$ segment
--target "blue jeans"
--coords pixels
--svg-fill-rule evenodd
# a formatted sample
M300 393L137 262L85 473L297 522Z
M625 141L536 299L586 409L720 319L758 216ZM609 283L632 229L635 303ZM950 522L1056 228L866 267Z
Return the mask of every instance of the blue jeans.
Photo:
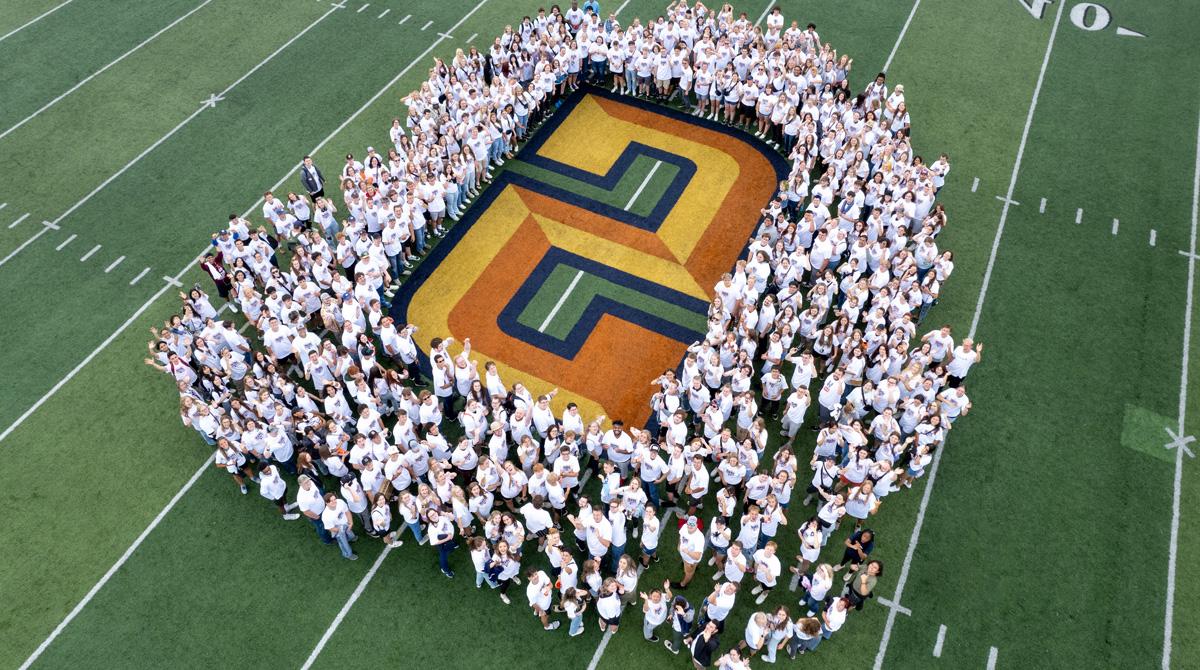
M583 628L583 615L584 614L580 613L570 620L569 634L574 634Z
M498 587L498 584L489 579L485 572L477 571L476 583L476 587L479 588L482 584L486 583L493 589Z
M452 539L441 544L437 545L438 553L439 566L443 572L452 572L448 562L449 557L451 553L457 546L456 542Z
M619 546L614 543L610 547L610 562L611 570L614 574L618 571L620 558L625 554L625 545L621 545Z
M420 522L413 522L405 524L412 532L412 533L419 544L424 542L424 538L421 531Z
M320 518L312 519L314 518L309 518L310 522L313 524L320 539L324 544L329 544L333 542L333 538L324 526Z
M356 538L352 531L347 527L336 531L333 535L344 558L348 558L353 555L353 551L349 543Z
M648 499L647 504L655 507L657 512L660 505L660 501L658 487L657 483L644 480L642 480L643 488L645 491Z
M426 231L424 225L418 228L414 228L414 232L416 247L418 253L423 253L427 250L426 237Z

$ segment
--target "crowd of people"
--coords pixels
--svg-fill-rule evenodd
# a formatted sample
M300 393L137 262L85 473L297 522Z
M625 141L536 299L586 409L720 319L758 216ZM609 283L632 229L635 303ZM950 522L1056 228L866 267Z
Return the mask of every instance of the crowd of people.
M920 479L956 420L972 407L963 382L984 348L944 327L921 326L954 267L953 255L937 246L948 215L934 199L950 167L945 154L928 165L912 148L903 86L889 87L883 74L856 95L846 82L853 61L821 41L812 23L804 27L772 10L761 28L733 10L677 1L652 23L601 18L596 7L543 10L504 30L483 53L472 48L434 66L420 88L404 98L408 116L394 120L386 157L369 148L361 160L349 154L338 176L341 202L324 194L324 174L306 157L300 175L306 194L264 195L261 226L233 215L202 263L225 304L219 307L199 285L182 294L182 312L153 332L148 364L174 377L182 421L215 448L214 466L228 473L243 495L253 483L284 520L308 520L319 539L353 561L359 532L395 547L409 540L435 548L440 572L454 579L453 552L468 552L478 588L489 586L508 605L511 586L524 584L529 607L547 631L560 627L559 613L574 637L594 618L600 630L615 633L637 608L644 639L690 655L696 667L747 668L750 658L811 653L871 597L883 571L868 522L886 500ZM784 153L792 165L741 260L714 286L706 337L690 346L681 365L652 381L650 426L632 426L555 403L555 390L536 395L473 356L470 340L420 332L389 314L390 298L405 276L564 96L586 84L666 103L747 130ZM799 602L751 612L744 630L727 633L724 626L737 603L760 605L786 580L797 579ZM677 579L659 584L639 583L644 570L666 556ZM798 555L781 555L785 527L796 528ZM828 546L836 530L847 525L846 539ZM226 311L244 314L242 329Z

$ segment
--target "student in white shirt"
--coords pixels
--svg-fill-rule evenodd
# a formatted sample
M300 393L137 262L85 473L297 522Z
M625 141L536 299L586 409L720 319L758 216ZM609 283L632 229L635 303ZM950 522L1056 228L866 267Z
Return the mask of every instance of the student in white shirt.
M534 615L541 621L544 630L550 631L556 629L562 624L558 621L550 622L548 613L550 610L554 585L552 580L543 571L532 568L526 572L528 583L526 590L527 597Z
M351 560L357 560L357 555L352 551L350 543L357 539L353 532L353 518L348 505L333 493L327 493L324 498L325 506L321 518L325 528L336 541L344 558Z

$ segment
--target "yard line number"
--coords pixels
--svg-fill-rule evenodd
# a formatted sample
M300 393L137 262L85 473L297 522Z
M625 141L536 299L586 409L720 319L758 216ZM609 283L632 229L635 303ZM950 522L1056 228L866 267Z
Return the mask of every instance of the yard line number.
M1112 18L1111 12L1105 6L1092 2L1080 2L1071 7L1069 14L1070 21L1079 29L1090 32L1096 32L1104 30L1111 24ZM1016 0L1019 4L1035 18L1040 20L1044 17L1046 8L1053 3L1053 0ZM1120 36L1146 37L1142 33L1118 26L1115 33Z

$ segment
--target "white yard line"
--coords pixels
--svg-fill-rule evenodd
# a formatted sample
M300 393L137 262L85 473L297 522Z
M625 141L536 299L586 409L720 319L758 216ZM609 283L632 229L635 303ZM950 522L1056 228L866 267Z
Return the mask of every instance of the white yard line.
M1112 227L1111 232L1114 236L1118 234L1119 223L1119 219L1114 218L1112 222Z
M0 210L3 210L9 204L6 202L2 202L4 203L0 203Z
M72 234L56 247L55 251L60 251L68 245L77 238L77 234Z
M20 670L24 670L38 658L120 568L173 507L192 487L211 462L211 456L198 470L104 576L75 607L22 665ZM6 429L0 435L0 443L68 383L90 362L104 350L173 285L168 281L120 326ZM410 70L425 59L441 42L440 38L435 41L314 148L308 155L317 154L319 150L383 95ZM173 278L174 283L191 269L207 252L207 246L200 254L181 269ZM473 8L463 15L451 29L457 29L489 0L480 0ZM296 168L292 167L280 180L279 185L293 175ZM257 200L242 216L247 216L259 204ZM148 268L134 278L133 284L148 272Z
M1083 215L1083 208L1077 208L1075 220L1075 224L1081 224Z
M939 659L941 656L947 631L947 628L944 624L939 626L938 632L934 647L932 652L932 656Z
M630 0L625 0L618 8L614 13L614 16L618 16L625 7L629 4Z
M21 223L31 214L27 212L8 225L9 230L10 229L14 228Z
M971 188L972 193L976 192L979 186L980 182L979 177L974 177Z
M584 273L582 270L578 270L576 274L549 314L538 328L539 333L543 332L553 320L571 294L582 277Z
M205 103L155 142L140 153L55 219L51 223L56 225L84 204L135 165L143 158L171 137L204 111L215 105ZM218 99L222 98L234 88L276 57L280 53L336 10L332 8L311 23L214 97ZM16 249L0 260L1 267L26 247L48 231L44 227L20 245Z
M1180 523L1182 475L1185 451L1185 426L1190 356L1190 343L1195 273L1198 211L1200 207L1200 126L1197 132L1197 149L1194 177L1188 259L1188 269L1182 350L1178 409L1176 449L1173 481L1172 513L1168 554L1168 570L1161 669L1170 670L1173 639L1173 616L1175 596L1179 527Z
M627 203L623 209L627 211L631 208L640 196L654 175L661 166L663 161L657 160L645 177L643 181Z
M1151 228L1149 236L1149 245L1152 247L1156 246L1156 230Z
M1039 206L1039 213L1044 213L1046 208L1047 200L1046 198L1041 198Z
M192 9L126 52L77 83L66 91L53 99L31 114L0 134L0 139L2 139L39 115L99 75L137 51L211 2L213 0L204 0L201 4Z
M125 260L126 256L122 255L110 264L104 271L106 274L109 273L118 266Z
M884 65L882 71L886 73L892 63L900 45L912 21L919 6L921 0L915 0L912 8Z
M377 19L381 19L389 13L390 13L391 9L392 8L386 8L382 13L377 16Z
M479 33L473 33L472 35L467 38L467 43L469 44L474 41L477 37Z
M995 670L997 660L998 656L998 649L994 646L990 648L986 668L989 670Z
M398 23L398 25L402 25L413 17L409 14L402 18Z
M208 470L214 457L210 456L195 472L184 486L172 498L122 555L87 593L84 597L56 627L53 631L20 666L19 670L26 670L40 657L51 644L126 562L187 492L192 488L204 472Z
M47 16L55 12L59 9L74 1L72 0L65 0L65 1L13 30L0 37L0 42L2 42L18 32L36 23Z
M128 283L131 286L136 284L150 271L150 267L146 267Z
M367 9L370 5L371 4L367 3L362 6L358 9L356 13L360 13Z
M80 258L80 262L84 262L102 248L102 245L96 244L92 249L87 252Z
M756 26L760 25L770 11L772 9L777 6L779 0L771 0L764 9L762 13L756 21L754 25Z
M422 26L421 31L427 30L433 23L432 19Z
M329 640L340 625L351 608L359 598L375 575L383 562L392 549L391 545L386 545L370 569L361 580L347 601L326 630L302 666L301 670L309 670Z
M1066 2L1060 2L1049 37L1023 130L1008 189L1006 199L1011 201L1023 159L1025 149L1063 12ZM921 499L916 519L892 601L898 604L902 602L903 589L907 581L935 482L944 449L938 449L935 454ZM1011 203L1006 201L1003 206L971 324L967 337L974 339L986 297ZM896 617L896 609L889 609L878 652L873 665L874 670L881 670Z

